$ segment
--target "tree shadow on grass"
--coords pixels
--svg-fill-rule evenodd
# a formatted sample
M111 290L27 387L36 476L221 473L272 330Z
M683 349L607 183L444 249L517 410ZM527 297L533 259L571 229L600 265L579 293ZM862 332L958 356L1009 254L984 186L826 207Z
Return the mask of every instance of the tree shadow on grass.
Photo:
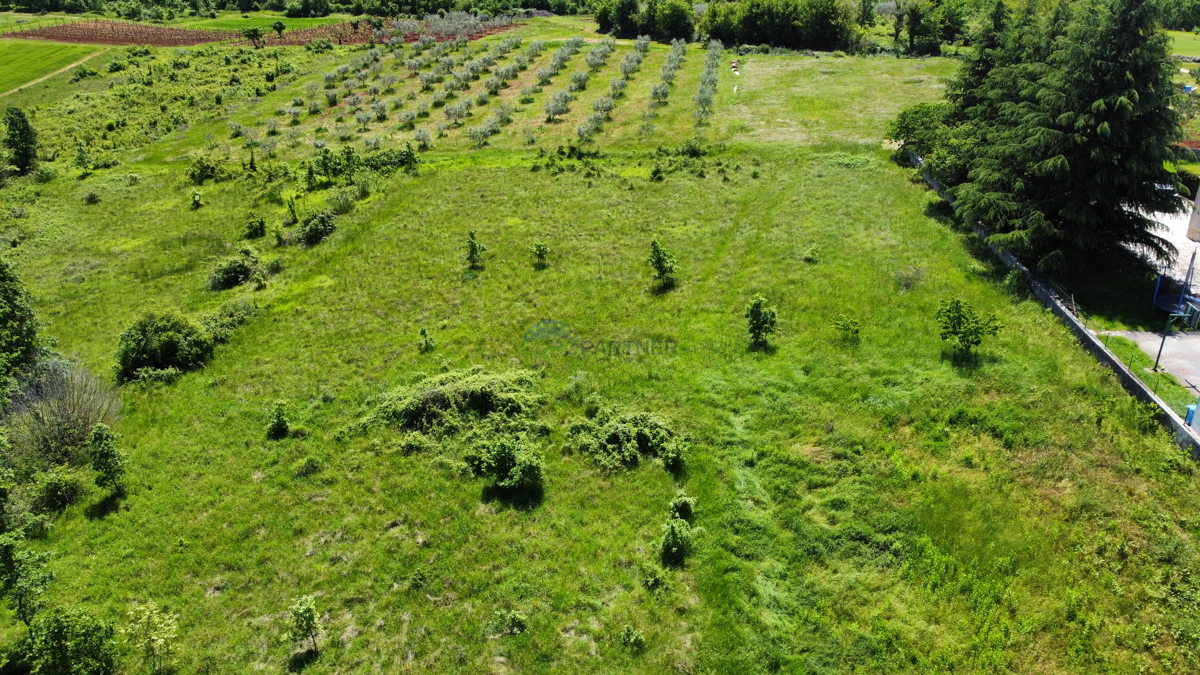
M486 503L498 503L518 511L530 511L540 506L544 499L544 486L539 486L528 488L503 488L493 483L485 487L481 495L481 500Z
M118 511L124 498L124 494L119 492L112 492L102 499L92 504L85 508L84 513L85 517L89 520L101 520Z
M965 352L944 347L941 353L941 359L948 362L963 375L974 375L986 365L992 365L1000 362L1001 358L997 355L975 351Z
M660 282L650 288L650 294L657 296L661 296L666 294L673 290L677 287L677 282L673 279L668 279Z
M301 672L317 660L320 653L313 649L309 648L300 651L294 652L288 660L288 671L292 673L297 673Z
M769 342L751 342L746 349L746 353L750 354L759 353L767 355L774 355L777 351L777 347Z

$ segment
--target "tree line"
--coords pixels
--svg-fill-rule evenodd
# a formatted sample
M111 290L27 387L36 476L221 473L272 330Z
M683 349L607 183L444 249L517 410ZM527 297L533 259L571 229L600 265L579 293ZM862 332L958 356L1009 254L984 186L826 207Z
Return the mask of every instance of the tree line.
M1163 255L1174 252L1172 245L1154 232L1159 226L1148 214L1178 212L1186 206L1178 195L1187 193L1173 169L1178 156L1171 145L1181 137L1181 115L1176 108L1182 91L1171 82L1178 65L1169 57L1169 38L1160 31L1163 13L1159 5L1138 0L1082 0L1058 3L1050 13L1040 12L1032 2L1011 14L1005 3L997 1L975 36L973 53L966 58L943 103L918 105L901 112L888 134L908 152L921 157L928 172L945 186L966 222L982 222L993 231L990 242L1021 256L1045 272L1056 273L1084 265L1097 254L1131 244Z

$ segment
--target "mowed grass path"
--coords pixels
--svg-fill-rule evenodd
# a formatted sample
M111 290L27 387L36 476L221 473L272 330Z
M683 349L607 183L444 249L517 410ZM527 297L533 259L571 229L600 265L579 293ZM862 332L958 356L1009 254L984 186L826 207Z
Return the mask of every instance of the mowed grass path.
M45 42L32 40L0 39L0 64L4 64L0 71L0 93L4 93L21 86L26 83L54 72L101 50L101 46Z
M648 116L648 92L667 47L657 45L602 135L594 168L550 174L538 152L566 143L620 58L617 53L573 106L571 122L544 125L541 102L581 67L582 54L485 149L469 151L460 126L436 141L417 176L394 175L340 219L334 236L310 249L253 243L284 266L264 290L208 291L205 282L215 260L234 251L249 209L277 224L284 213L247 177L201 186L205 206L191 210L187 154L231 142L227 121L266 118L304 89L296 85L140 150L115 170L10 188L4 206L26 205L25 239L12 253L60 350L107 377L120 331L149 308L206 311L241 296L262 309L204 369L166 387L124 387L121 444L130 454L130 495L116 504L95 493L60 517L41 547L54 553L49 605L78 604L120 624L131 601L154 600L180 615L179 672L354 673L393 672L1095 672L1098 661L1121 673L1189 663L1189 569L1195 565L1197 478L1174 447L1042 306L1001 290L999 268L949 218L919 181L880 147L885 122L906 104L936 98L949 60L754 58L734 77L722 59L716 117L699 131L725 145L686 170L652 183L650 170L670 160L655 150L694 136L691 105L704 54L691 49L667 106ZM450 437L437 452L404 456L391 429L349 438L337 434L383 392L427 375L479 365L493 371L536 370L549 434L529 439L547 458L546 498L531 510L511 508L453 467L470 443ZM624 409L661 413L688 441L687 471L673 477L650 463L612 475L561 449L567 423L593 394ZM675 339L676 354L644 356L537 356L524 351L521 332L543 318L562 321L590 340ZM680 486L699 498L697 555L657 592L646 587L668 501ZM934 316L940 303L958 296L1006 325L971 361L945 354ZM321 615L321 656L309 664L286 639L283 611L300 595L315 595ZM749 350L743 311L757 293L779 309L780 328L767 351ZM679 258L678 287L658 293L645 261L655 237ZM268 404L283 398L307 435L273 443L265 439ZM294 148L278 150L291 167L310 155L317 121L306 118ZM497 609L525 612L528 631L501 637L490 623ZM483 270L468 274L462 254L469 229L488 247ZM549 269L535 270L527 247L540 240L552 248ZM849 340L830 324L844 315L862 322L861 340ZM644 653L621 646L626 624L647 635ZM299 478L292 466L311 455L325 470ZM26 630L9 616L0 639L14 644ZM422 326L438 341L430 354L415 347ZM304 208L322 208L325 192L303 198ZM865 74L891 86L863 90Z

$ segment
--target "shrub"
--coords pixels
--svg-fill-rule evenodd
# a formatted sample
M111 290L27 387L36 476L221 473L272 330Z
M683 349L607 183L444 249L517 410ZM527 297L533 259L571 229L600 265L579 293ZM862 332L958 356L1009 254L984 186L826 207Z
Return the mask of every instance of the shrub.
M171 312L149 312L139 319L121 334L116 356L118 362L116 372L119 381L126 382L133 380L140 369L147 368L158 370L172 368L185 372L199 368L211 357L214 347L214 338L208 332L190 320Z
M767 307L765 298L757 295L748 306L744 316L748 323L748 329L751 339L751 346L757 348L766 346L768 336L776 331L777 313L774 308Z
M858 320L845 314L840 314L835 320L831 322L831 327L839 332L843 341L851 344L856 343L860 340L861 324Z
M191 198L190 207L192 210L196 210L203 206L202 196L197 190L193 190L191 194Z
M435 347L435 341L429 334L426 328L422 327L419 331L419 338L417 343L418 349L420 353L427 353L432 351Z
M255 273L260 272L258 252L252 246L245 246L240 249L239 254L219 261L210 274L208 282L210 290L223 290L236 287L251 280Z
M355 191L351 188L342 188L327 194L326 199L327 205L333 213L339 215L348 213L353 209L355 200Z
M311 214L304 219L298 234L301 242L307 246L315 246L336 230L336 215L332 212L327 210Z
M173 649L177 634L177 626L178 616L163 611L154 603L140 603L134 602L127 613L130 623L129 627L123 632L130 637L134 646L142 651L154 674L165 672L167 668L167 662Z
M548 256L550 252L549 246L543 242L537 242L529 247L530 252L532 253L535 259L534 264L535 268L540 269L545 269L548 265Z
M494 615L489 627L489 632L500 635L516 635L522 633L527 629L528 621L524 613L517 610L498 610Z
M684 520L672 517L665 522L662 528L663 535L659 545L660 559L665 567L682 567L686 560L693 550L693 534L691 526Z
M82 452L92 430L97 424L111 422L115 419L119 408L118 398L102 382L83 367L64 360L52 359L41 362L27 371L19 383L10 405L8 423L11 430L14 454L27 464L42 467L69 462L79 464L86 461L86 455Z
M666 470L674 472L682 468L682 449L678 440L665 421L650 413L615 414L597 406L595 412L595 420L577 420L569 425L567 443L562 450L567 453L577 452L589 457L604 470L613 471L634 468L640 463L642 456L659 458Z
M478 448L467 453L464 459L475 475L491 477L497 487L503 490L517 492L529 492L542 489L544 477L544 464L541 454L534 450L528 448L519 440L509 437L502 437L486 441Z
M683 520L689 523L693 523L696 499L689 496L681 489L679 489L669 505L669 511L672 518Z
M471 369L447 373L429 378L409 387L398 388L385 395L377 407L360 425L368 426L376 422L386 423L405 430L424 430L445 426L453 427L461 424L465 418L489 418L493 416L510 422L530 415L541 403L541 398L532 392L535 384L534 376L529 370L495 374Z
M65 465L59 465L35 475L32 486L32 506L34 511L43 513L60 512L81 499L86 492L86 486L83 478L78 471Z
M307 456L292 464L292 474L298 478L302 478L317 474L323 469L321 462L316 458L311 456Z
M627 623L623 628L620 640L622 646L633 652L641 652L645 646L645 639L642 633Z
M304 597L296 600L288 610L289 632L291 640L299 642L310 642L312 651L317 652L317 635L319 630L318 615L313 597Z
M107 424L97 423L89 435L88 446L92 469L98 473L95 482L99 487L107 488L117 493L124 492L125 456L116 446L115 436Z
M117 672L118 651L115 639L115 631L111 625L80 609L59 607L54 609L31 626L25 645L25 662L33 675L112 675Z
M647 261L653 270L654 277L663 288L669 288L675 284L676 261L673 255L659 244L658 239L652 239L651 246L651 254Z
M953 349L962 354L968 354L982 343L983 338L997 334L1003 326L993 314L985 318L980 318L971 306L960 299L953 299L942 303L935 316L941 328L941 338L950 344Z
M223 343L228 341L233 330L247 321L257 312L257 306L246 300L239 299L225 303L215 312L203 315L199 318L199 322L212 338L215 344ZM277 267L279 261L274 261L273 265Z
M101 203L101 198L99 194L93 191L89 191L84 198L84 202L89 205L93 205Z
M281 440L287 437L290 430L290 426L287 417L287 401L279 400L273 403L269 409L269 420L267 430L267 438L270 440Z
M467 250L466 257L468 264L468 268L473 270L482 269L483 265L483 259L482 254L487 250L486 246L476 240L476 230L470 230L467 241L465 246Z
M255 239L262 238L266 233L266 223L265 218L251 213L246 222L241 237L244 239Z

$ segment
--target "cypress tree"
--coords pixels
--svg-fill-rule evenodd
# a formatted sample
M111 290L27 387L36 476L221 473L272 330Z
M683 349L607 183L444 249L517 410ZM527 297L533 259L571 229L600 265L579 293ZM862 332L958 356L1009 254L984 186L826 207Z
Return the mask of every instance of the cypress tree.
M10 151L12 163L23 174L28 174L37 164L37 134L23 110L9 106L6 111L5 122L7 129L7 134L4 140L4 146Z

